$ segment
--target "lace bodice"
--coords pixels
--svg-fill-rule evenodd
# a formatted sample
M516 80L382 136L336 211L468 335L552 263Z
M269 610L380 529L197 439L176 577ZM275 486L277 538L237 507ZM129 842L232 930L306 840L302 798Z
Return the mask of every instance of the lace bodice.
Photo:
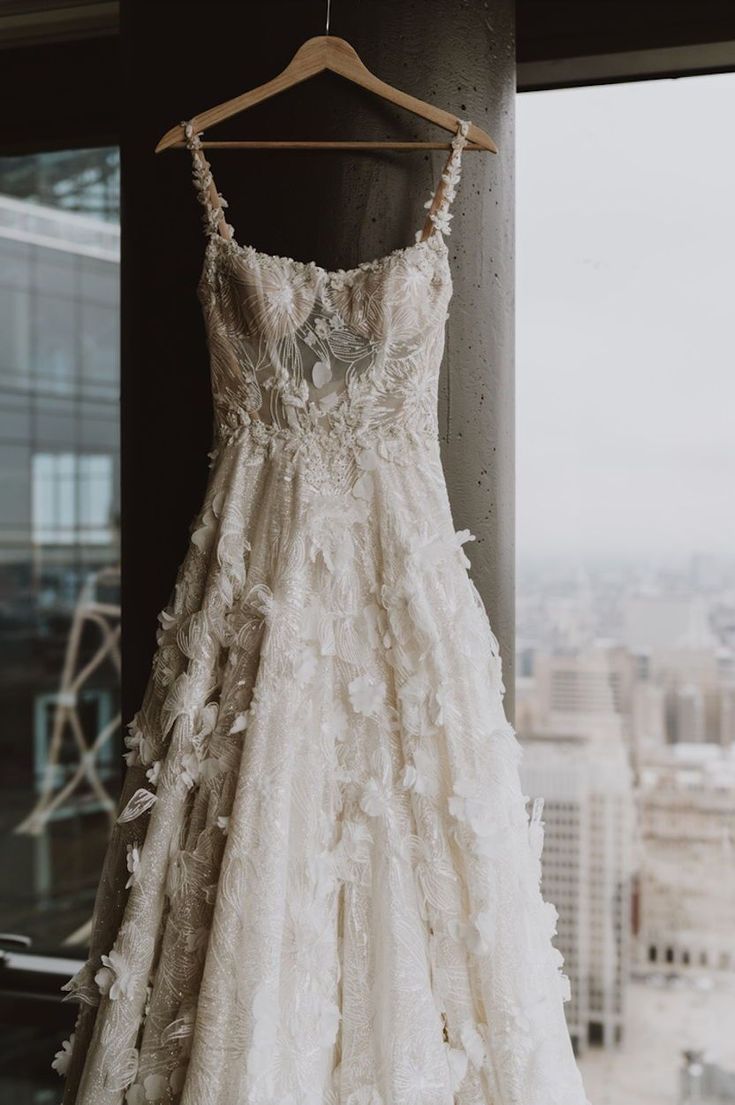
M267 254L238 242L225 213L228 203L216 189L210 165L201 148L201 133L183 120L186 144L192 153L194 185L201 205L207 241L198 294L203 307L210 351L216 439L214 455L246 431L257 446L267 448L275 434L302 447L307 440L327 450L346 440L387 448L394 442L437 435L437 385L452 283L446 243L469 122L461 120L437 186L426 201L427 219L411 244L349 269L328 270L314 262Z

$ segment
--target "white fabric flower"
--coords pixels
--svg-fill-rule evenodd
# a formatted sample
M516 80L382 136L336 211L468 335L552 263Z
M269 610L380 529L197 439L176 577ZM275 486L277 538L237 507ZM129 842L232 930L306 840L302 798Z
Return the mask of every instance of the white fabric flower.
M472 1066L477 1070L481 1069L485 1063L487 1057L485 1044L482 1036L473 1022L467 1020L460 1030L460 1040Z
M405 789L410 789L419 794L429 797L436 797L439 791L438 772L438 766L435 756L425 748L419 746L413 752L413 762L405 766L402 778L402 784Z
M107 997L111 1000L115 1000L119 997L127 997L133 981L133 974L130 966L120 953L113 949L108 955L104 954L101 957L102 966L95 976L95 981L102 995Z
M314 385L318 390L324 387L332 380L332 371L331 366L328 361L317 360L312 367L312 380Z
M206 737L210 736L216 725L219 709L218 703L214 702L210 702L200 709L197 715L192 734L197 746L201 746Z
M247 727L249 719L249 711L240 712L236 717L231 727L228 732L229 736L245 730Z
M124 737L124 742L129 751L123 755L126 762L130 766L141 763L145 764L149 762L155 754L153 744L146 736L136 714L127 727L129 733Z
M448 927L450 934L455 940L464 944L473 955L484 956L489 953L492 943L494 932L494 926L492 914L489 910L482 910L474 914L467 923L451 920Z
M434 691L435 710L434 717L435 723L440 726L446 724L446 710L451 698L450 689L447 684L441 683Z
M181 764L181 771L180 778L182 782L187 789L191 789L199 780L201 772L201 767L199 759L195 751L191 751L182 755Z
M544 929L549 941L557 932L557 924L559 915L555 904L549 901L542 901L540 904L540 912L544 919Z
M376 748L370 758L370 774L363 785L360 798L360 808L371 817L380 817L389 812L392 800L393 791L391 759L387 750L383 748Z
M160 627L160 632L164 634L166 633L176 626L178 618L176 614L167 607L160 611L157 617Z
M378 817L384 815L390 808L390 790L384 781L375 777L370 777L363 788L360 800L360 808L371 817Z
M162 760L156 760L146 772L146 777L153 786L158 786L162 767Z
M490 855L497 854L497 848L507 844L508 827L501 822L488 794L483 790L475 780L464 778L456 781L454 787L454 793L448 800L449 811L454 818L468 827L474 838L473 850L479 855Z
M76 1034L72 1033L68 1039L63 1041L60 1050L56 1053L51 1065L58 1074L63 1077L67 1075L73 1052L73 1047Z
M426 707L430 693L430 685L427 672L423 670L415 673L406 679L398 691L398 696L401 706L402 720L411 733L421 734L425 728L426 716Z
M137 877L140 865L140 852L137 844L127 844L127 856L126 861L127 869L129 873L129 877L125 885L126 889L131 887L135 881Z
M383 684L379 683L369 675L362 675L353 679L348 685L348 690L351 704L354 711L364 716L373 716L383 704L385 696L385 688Z
M450 233L450 223L454 213L447 210L440 209L430 215L431 220L438 231L446 234Z
M311 683L317 670L319 660L317 649L311 644L307 644L301 650L295 659L294 670L294 677L300 684L305 685Z
M560 969L557 971L557 979L560 991L561 1000L565 1003L571 1001L572 995L571 984L569 976Z
M143 1085L146 1101L151 1103L158 1102L167 1097L168 1084L166 1076L162 1074L150 1073L143 1081Z

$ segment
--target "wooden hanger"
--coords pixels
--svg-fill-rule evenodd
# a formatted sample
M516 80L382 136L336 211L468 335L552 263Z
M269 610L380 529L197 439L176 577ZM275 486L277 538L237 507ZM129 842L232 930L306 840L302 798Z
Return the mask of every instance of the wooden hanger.
M195 132L200 132L326 70L333 72L424 119L455 134L461 121L453 114L401 91L376 77L367 69L352 46L344 39L326 34L311 38L304 42L285 69L270 81L205 111L190 120ZM227 148L333 150L342 149L367 150L450 149L452 142L412 141L202 141L200 146ZM471 123L467 135L466 150L485 150L497 154L497 148L491 137L477 125ZM179 124L166 131L154 151L158 153L168 148L185 146L183 127Z

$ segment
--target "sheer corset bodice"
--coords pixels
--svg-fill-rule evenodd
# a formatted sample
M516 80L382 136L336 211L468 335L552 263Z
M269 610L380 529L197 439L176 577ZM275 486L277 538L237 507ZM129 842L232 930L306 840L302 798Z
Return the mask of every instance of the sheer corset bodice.
M290 442L319 439L331 450L338 440L376 444L436 437L437 388L452 281L445 236L450 231L451 208L460 175L460 161L470 123L461 121L437 187L426 202L428 214L413 243L350 269L329 270L316 263L268 254L239 243L224 214L228 203L215 187L210 166L191 124L184 121L186 144L191 151L196 194L202 205L207 242L198 293L207 326L215 416L215 452L245 435L257 446L267 447L275 435Z

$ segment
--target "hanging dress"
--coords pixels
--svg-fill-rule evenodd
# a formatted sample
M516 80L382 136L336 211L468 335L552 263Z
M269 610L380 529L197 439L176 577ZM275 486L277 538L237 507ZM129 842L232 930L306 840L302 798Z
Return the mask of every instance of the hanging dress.
M374 261L337 271L256 250L235 240L195 129L183 123L207 237L198 293L208 338L215 420L208 484L167 606L160 612L155 654L142 705L128 727L126 783L97 895L89 960L66 987L81 1004L73 1039L64 1043L56 1065L67 1070L66 1105L588 1105L563 1014L569 987L553 940L557 912L540 894L541 803L530 810L518 776L521 748L504 712L499 646L468 570L469 531L455 532L440 456L436 395L452 282L446 236L469 123L462 121L426 215L429 234Z

